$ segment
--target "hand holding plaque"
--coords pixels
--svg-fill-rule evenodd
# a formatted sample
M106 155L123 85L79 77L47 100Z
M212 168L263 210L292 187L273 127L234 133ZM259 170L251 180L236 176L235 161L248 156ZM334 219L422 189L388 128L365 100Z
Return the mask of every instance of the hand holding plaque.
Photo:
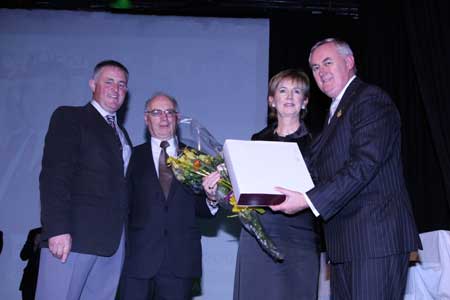
M301 153L296 143L279 142L259 141L226 140L223 149L223 153L236 199L238 205L249 206L270 206L279 204L285 200L285 195L275 188L280 187L290 190L305 193L314 187L314 185Z

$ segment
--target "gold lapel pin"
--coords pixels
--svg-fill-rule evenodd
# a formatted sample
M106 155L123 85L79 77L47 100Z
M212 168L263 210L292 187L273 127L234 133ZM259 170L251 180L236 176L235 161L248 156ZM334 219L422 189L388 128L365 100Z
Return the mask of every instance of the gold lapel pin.
M342 110L339 110L336 115L337 118L340 118L341 117L343 113Z

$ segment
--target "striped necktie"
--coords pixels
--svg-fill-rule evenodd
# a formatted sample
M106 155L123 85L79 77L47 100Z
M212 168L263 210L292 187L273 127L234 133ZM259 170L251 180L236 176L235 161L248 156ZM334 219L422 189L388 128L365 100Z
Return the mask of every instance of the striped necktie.
M115 130L116 129L115 120L115 116L113 115L106 115L106 119L108 124Z
M118 132L117 131L115 120L115 116L113 115L106 115L106 120L109 125L114 129L114 132L117 138L118 143L121 151L123 150L122 145L120 137Z

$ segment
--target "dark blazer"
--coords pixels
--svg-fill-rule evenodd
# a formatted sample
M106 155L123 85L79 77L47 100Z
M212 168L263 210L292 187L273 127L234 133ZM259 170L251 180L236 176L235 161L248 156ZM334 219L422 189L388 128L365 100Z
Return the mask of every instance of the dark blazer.
M236 266L233 299L238 300L268 299L273 300L296 299L316 299L319 270L319 249L318 220L309 209L290 215L266 209L265 213L259 216L261 224L268 236L283 254L285 259L281 262L272 260L262 249L253 236L246 230L241 230ZM258 140L284 142L296 142L305 160L309 158L309 145L312 139L303 123L296 132L283 137L278 136L275 132L277 125L273 124L252 136L252 140ZM256 174L255 179L265 174Z
M126 182L124 173L121 150L119 146L116 134L101 115L90 103L83 107L60 107L53 113L45 140L45 144L40 177L41 218L43 246L47 246L48 238L61 234L70 233L72 237L72 251L77 252L105 256L111 256L118 247L126 219L128 210ZM121 128L131 147L131 142L125 129Z
M299 248L314 249L318 251L319 245L319 223L310 210L305 210L294 215L290 215L279 213L275 213L267 209L265 213L259 216L262 224L270 237L275 241L279 239L292 245L297 243ZM273 124L252 136L252 140L296 142L307 165L309 164L310 150L309 146L312 139L303 121L300 128L295 132L285 137L280 137L274 132L277 125Z
M192 278L201 276L201 235L195 216L211 217L211 213L206 203L206 197L202 195L196 195L186 186L173 179L167 201L165 198L158 179L152 155L151 142L134 147L127 174L130 192L130 212L124 271L124 276L139 278L152 278L157 272L166 254L167 256L170 270L175 276L185 278Z
M328 254L332 262L343 262L361 258L378 257L415 250L420 246L420 242L403 176L402 163L400 153L401 143L399 114L394 104L388 95L379 88L365 83L356 77L344 94L330 123L312 145L312 164L319 178L319 182L316 187L307 193L313 204L325 221L324 230Z

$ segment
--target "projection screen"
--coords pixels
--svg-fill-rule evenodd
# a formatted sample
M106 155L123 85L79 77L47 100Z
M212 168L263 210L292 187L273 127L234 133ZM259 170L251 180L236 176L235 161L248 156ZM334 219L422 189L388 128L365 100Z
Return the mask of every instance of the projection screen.
M38 177L40 170L44 138L51 113L60 105L85 105L91 98L88 82L96 62L106 59L115 59L127 66L130 72L129 93L124 123L135 146L144 142L145 129L143 119L144 103L156 90L168 93L177 98L182 113L197 119L222 143L225 138L246 139L265 126L266 114L269 35L269 21L265 19L247 19L149 16L90 12L0 9L0 87L3 92L0 102L1 159L0 164L0 229L4 234L4 246L0 258L0 299L20 299L19 285L25 263L18 257L30 229L39 226L39 198ZM233 279L239 227L235 219L230 219L222 212L212 221L201 221L203 237L203 276L199 284L196 300L228 300L232 298Z

